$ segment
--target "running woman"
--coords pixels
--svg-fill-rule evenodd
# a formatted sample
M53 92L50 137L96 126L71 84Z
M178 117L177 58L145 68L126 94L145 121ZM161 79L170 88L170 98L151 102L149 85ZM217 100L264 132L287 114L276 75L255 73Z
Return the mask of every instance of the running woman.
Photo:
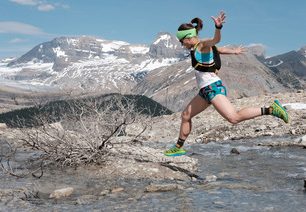
M219 54L239 54L243 53L243 48L240 47L231 49L223 47L216 48L215 45L221 41L221 31L226 17L224 12L220 12L219 17L211 17L215 24L215 30L214 37L212 38L200 40L197 33L202 29L203 25L202 20L198 18L194 18L190 23L185 23L180 25L176 35L178 39L184 47L190 50L192 65L195 70L196 80L199 88L199 92L186 107L182 113L181 118L181 123L179 135L176 145L163 153L167 156L178 156L186 154L186 151L182 148L184 143L191 131L192 127L192 118L204 110L212 104L219 114L232 124L236 124L243 121L264 115L272 115L282 119L285 123L289 122L288 114L279 102L278 100L274 100L270 107L252 107L244 108L238 111L236 110L227 97L227 91L221 80L217 74L217 72L221 67L221 62Z

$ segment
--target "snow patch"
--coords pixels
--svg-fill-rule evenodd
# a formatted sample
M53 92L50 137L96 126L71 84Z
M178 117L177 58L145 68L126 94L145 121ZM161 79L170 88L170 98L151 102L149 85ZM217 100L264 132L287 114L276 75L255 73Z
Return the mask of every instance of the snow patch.
M66 53L64 52L66 51L62 51L60 47L55 47L57 48L52 48L53 52L58 56L56 57L67 57Z
M277 64L271 65L273 62L274 61L270 61L266 63L268 67L276 67L282 64L283 62L284 61L280 60L279 61Z
M124 45L128 45L127 43L123 42L115 41L116 42L104 43L101 44L102 48L102 51L105 52L111 52L117 50L123 46Z
M39 50L38 48L38 52L42 52L43 46L44 45L40 45Z
M165 66L170 66L170 65L175 63L179 61L179 59L177 58L167 58L165 59L160 60L162 61L156 60L149 60L149 63L148 61L144 61L141 66L144 67L144 70L149 71Z
M163 34L165 35L161 35L153 44L157 45L159 42L164 41L166 47L169 48L173 48L177 47L175 46L171 43L171 36L167 34Z
M135 54L145 54L149 52L149 47L143 46L130 46L129 48L132 53Z
M285 103L287 104L283 104L283 106L288 107L288 106L292 109L297 110L301 110L306 109L306 104L304 103Z
M33 61L26 63L21 65L21 66L12 67L0 66L0 76L6 78L10 78L8 77L13 76L19 72L20 72L25 69L32 70L30 71L36 72L49 71L47 72L52 73L53 71L52 66L53 68L54 63L35 63Z
M67 40L68 45L76 46L78 42L78 40L77 39L69 38Z
M0 63L4 63L7 64L11 62L17 58L4 58L6 59L2 59L0 62Z

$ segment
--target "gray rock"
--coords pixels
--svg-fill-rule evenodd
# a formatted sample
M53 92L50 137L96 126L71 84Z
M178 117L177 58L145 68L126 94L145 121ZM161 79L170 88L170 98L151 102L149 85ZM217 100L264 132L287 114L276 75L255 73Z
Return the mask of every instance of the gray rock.
M101 191L100 195L103 196L105 196L110 193L110 190L104 190L102 191Z
M215 182L217 180L217 176L213 175L209 175L205 177L205 181L208 182Z
M115 188L111 190L111 193L118 193L124 191L124 188L120 187L116 188Z
M53 191L50 195L49 198L53 198L58 199L65 197L67 197L71 195L73 193L74 189L73 187L68 187L66 188L58 189Z
M232 154L240 154L240 151L236 148L232 148L230 152Z
M145 189L146 192L160 192L173 191L179 189L184 189L184 187L180 185L176 184L152 184L148 186Z
M300 141L301 145L306 146L306 135L305 135L301 137Z

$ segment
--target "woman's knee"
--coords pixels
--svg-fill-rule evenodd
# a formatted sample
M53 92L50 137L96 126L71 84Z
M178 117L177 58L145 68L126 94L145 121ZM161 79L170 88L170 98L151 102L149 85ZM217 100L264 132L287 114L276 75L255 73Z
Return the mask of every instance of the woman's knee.
M232 124L238 124L241 120L238 114L234 114L236 115L233 115L226 117L227 121L228 121Z

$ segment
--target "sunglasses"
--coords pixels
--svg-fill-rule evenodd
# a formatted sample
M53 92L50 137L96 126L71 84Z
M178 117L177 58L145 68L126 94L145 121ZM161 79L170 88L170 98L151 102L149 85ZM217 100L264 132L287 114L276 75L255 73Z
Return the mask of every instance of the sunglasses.
M183 41L184 39L190 37L188 36L192 34L190 33L187 34L179 40L181 44L182 45L183 45Z

